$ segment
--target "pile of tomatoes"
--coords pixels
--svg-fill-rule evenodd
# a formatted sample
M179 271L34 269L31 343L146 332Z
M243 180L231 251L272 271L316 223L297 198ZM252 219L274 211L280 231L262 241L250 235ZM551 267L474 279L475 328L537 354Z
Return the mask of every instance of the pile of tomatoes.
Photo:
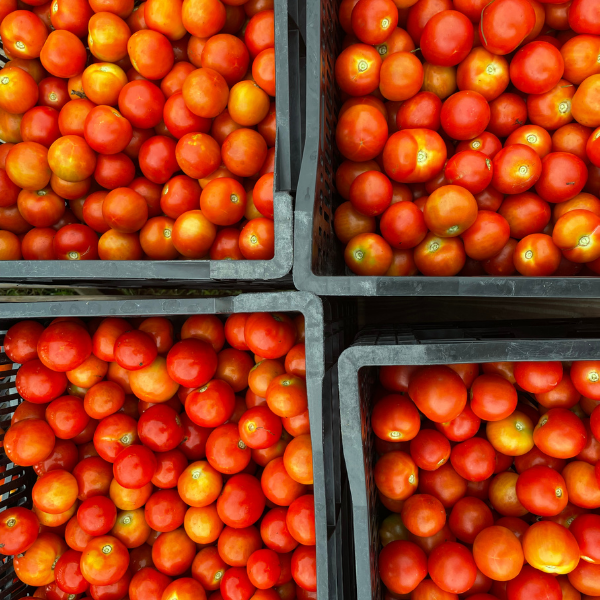
M240 600L287 600L316 598L316 572L312 453L307 401L303 317L277 313L232 314L224 323L215 315L190 316L179 328L165 317L94 319L86 323L77 318L57 318L46 327L35 321L22 321L8 329L3 346L8 359L21 364L16 377L16 389L24 401L17 407L3 441L8 459L17 465L32 467L38 476L31 493L32 511L22 506L5 509L0 515L0 554L12 557L17 578L36 589L34 596L51 600Z
M415 600L494 600L588 600L600 594L600 361L580 361L568 367L558 362L534 362L382 367L380 373L381 388L375 393L371 419L378 459L373 470L380 501L392 513L383 520L379 532L383 548L379 555L379 574L388 591L385 600L404 598Z
M341 0L338 19L346 35L335 65L335 78L344 102L339 112L335 143L344 160L336 171L336 188L344 201L335 211L334 230L345 247L346 266L357 275L423 276L595 275L600 273L600 18L597 0Z
M273 178L276 129L274 23L273 0L147 0L134 8L134 0L0 0L0 35L5 55L10 59L0 74L0 140L6 143L0 147L0 260L156 260L193 259L270 260L274 255Z

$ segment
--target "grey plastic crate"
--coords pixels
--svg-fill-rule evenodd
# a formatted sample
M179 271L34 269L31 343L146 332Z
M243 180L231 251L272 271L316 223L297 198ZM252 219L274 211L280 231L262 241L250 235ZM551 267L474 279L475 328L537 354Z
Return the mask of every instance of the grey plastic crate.
M277 125L274 178L274 223L275 247L274 258L270 260L215 261L211 260L137 261L5 261L0 264L0 281L26 283L68 283L72 285L143 287L189 287L211 289L263 290L292 288L293 238L293 202L302 155L304 132L305 47L304 42L305 18L305 4L300 0L275 0L276 119ZM0 56L0 66L4 66L5 57Z
M542 325L518 324L508 327L502 325L474 327L449 326L441 329L425 327L413 330L388 328L368 330L360 333L351 347L343 352L338 362L342 441L351 495L351 516L355 550L345 557L345 563L352 572L344 576L354 576L358 600L382 600L384 589L378 574L378 558L380 547L378 532L380 503L373 477L375 460L374 439L370 423L373 395L378 383L378 367L388 365L425 365L482 362L554 360L566 361L596 359L600 356L600 321L589 322L550 321Z
M514 276L505 278L491 277L369 277L353 275L344 265L344 246L337 240L333 228L333 218L335 210L343 200L336 193L335 172L342 159L335 145L335 132L338 113L342 103L340 93L335 82L334 71L336 57L340 53L344 33L338 21L339 0L307 0L306 137L294 212L294 283L297 289L322 295L381 296L437 296L544 297L587 298L600 297L600 277L551 277L537 278Z
M258 294L243 294L235 297L190 299L95 300L61 301L46 299L36 302L13 302L0 304L0 340L11 325L23 319L33 319L45 322L60 316L74 316L85 318L104 316L137 317L166 316L180 321L193 314L227 314L247 312L301 312L305 318L307 385L312 440L317 551L317 582L319 600L342 600L349 597L344 592L338 576L341 572L342 550L340 539L343 526L341 517L342 491L346 482L342 458L338 397L338 385L335 368L340 353L350 343L356 329L356 307L354 302L328 302L308 293L288 292ZM6 507L20 504L31 506L30 492L36 477L31 468L14 467L0 449L0 465L7 465L2 477L11 476L11 481L0 487L0 511ZM0 410L0 428L7 430L12 415L21 400L14 387L14 377L18 369L18 364L10 373L10 382L0 383L0 401L6 403ZM16 580L10 556L0 566L0 600L13 600L20 597L26 587ZM9 363L3 351L0 355L0 364ZM18 493L6 496L11 489L18 489Z

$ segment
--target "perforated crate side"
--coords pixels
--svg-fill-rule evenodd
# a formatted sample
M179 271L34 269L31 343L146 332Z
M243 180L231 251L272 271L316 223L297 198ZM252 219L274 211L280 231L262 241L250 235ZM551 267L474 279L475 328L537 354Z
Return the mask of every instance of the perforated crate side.
M46 324L53 318L61 316L77 316L83 318L102 316L167 316L178 322L193 314L222 314L256 312L301 312L305 318L307 385L312 440L317 549L318 599L342 600L338 587L339 561L335 556L342 551L335 534L342 527L340 519L342 487L345 482L342 458L338 411L338 385L334 375L339 355L348 344L356 328L356 305L353 301L322 300L311 294L295 292L280 292L261 294L245 294L228 298L120 300L15 302L0 304L0 324L5 331L11 324L24 319L36 319ZM24 485L20 491L27 500L34 481L32 469L18 469ZM19 399L17 393L10 394L13 405L10 409L0 408L0 416L12 414ZM0 384L3 394L14 392L14 383ZM0 588L0 600L14 600L15 596L9 596ZM22 497L12 495L11 502ZM324 322L324 311L327 316L327 326ZM335 435L331 428L337 428Z
M354 563L352 567L358 600L382 600L383 589L377 570L377 560L381 546L378 539L379 503L373 477L375 456L370 421L372 395L378 380L378 367L386 365L421 365L515 361L565 361L599 359L600 355L600 324L597 320L593 322L569 323L546 323L538 327L528 326L522 329L526 335L522 335L519 326L508 328L489 326L474 330L449 327L445 330L420 330L418 338L405 329L370 330L358 336L354 344L343 352L338 363L342 438L344 458L347 466L351 497L354 538ZM450 334L454 331L456 338L451 340Z
M255 291L290 289L294 287L291 272L293 261L293 197L296 190L299 166L301 162L304 133L305 95L304 91L306 54L304 41L305 13L296 0L274 0L275 18L276 102L276 113L277 128L275 154L274 212L275 246L274 258L270 260L243 260L103 261L93 261L92 266L86 261L4 261L0 270L0 281L24 283L52 283L100 287L104 286L143 287L185 287ZM0 51L0 68L4 67L6 56Z

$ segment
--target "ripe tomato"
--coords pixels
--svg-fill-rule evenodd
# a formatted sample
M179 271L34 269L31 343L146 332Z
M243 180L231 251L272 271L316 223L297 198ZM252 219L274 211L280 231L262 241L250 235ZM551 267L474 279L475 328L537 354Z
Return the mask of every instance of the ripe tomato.
M426 555L416 544L406 541L397 540L386 545L379 554L379 574L386 587L395 594L407 594L414 590L426 576L428 568Z
M530 565L546 573L566 574L573 571L579 561L580 552L575 538L569 530L561 525L548 521L541 521L531 525L523 537L523 550L525 558Z
M464 546L455 542L445 542L432 551L428 559L428 566L429 574L434 582L442 589L448 592L455 593L462 593L470 589L475 581L477 569L473 556L469 550Z
M441 123L444 130L448 135L454 139L461 140L468 140L479 136L486 128L490 120L490 108L485 98L479 93L475 91L465 90L454 94L443 103L441 114Z
M457 374L448 367L444 366L429 366L421 369L414 374L410 380L408 393L420 411L433 421L439 423L450 421L458 416L464 408L467 400L467 391L463 382Z
M548 466L538 465L522 471L517 481L516 490L517 496L522 505L532 513L543 516L554 516L558 514L567 506L568 498L566 484L562 476L556 471Z
M402 520L407 529L416 536L427 537L437 534L444 526L446 522L446 514L442 504L436 497L426 494L415 494L406 500L402 508Z
M352 107L345 112L338 121L336 132L336 142L340 151L346 158L356 161L365 161L376 157L383 149L386 144L388 132L387 120L377 109L367 105L358 105Z
M534 444L533 435L533 424L530 418L520 411L516 410L507 417L501 420L488 422L486 426L486 434L489 441L496 450L510 456L519 456L525 454L531 450Z
M476 536L473 545L473 556L478 569L486 576L496 581L509 581L518 575L521 570L524 559L520 541L514 533L505 527L496 525L485 528Z
M471 497L464 497L457 501L453 507L449 517L448 523L451 531L459 540L465 543L472 544L478 536L480 532L493 525L494 521L491 511L483 501L477 498ZM474 560L478 561L477 555Z
M463 61L469 53L473 45L473 26L470 20L460 12L452 10L445 10L432 16L427 22L423 30L420 41L421 51L426 61L440 66L451 67L457 65ZM452 31L452 36L447 35L447 31Z

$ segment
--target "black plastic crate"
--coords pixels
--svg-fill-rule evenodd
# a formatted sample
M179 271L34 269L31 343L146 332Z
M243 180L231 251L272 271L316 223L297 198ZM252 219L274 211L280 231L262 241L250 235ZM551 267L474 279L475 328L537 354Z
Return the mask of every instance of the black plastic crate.
M270 260L232 260L114 261L4 261L0 267L0 281L26 283L51 283L77 285L140 287L189 287L211 289L230 289L256 291L293 288L291 272L293 260L293 200L296 188L304 143L305 93L305 3L300 0L275 0L276 119L277 124L274 177L274 223L275 247L274 258ZM4 66L6 58L0 49L0 67Z
M260 294L244 294L234 297L191 299L170 299L54 301L46 298L37 302L12 302L0 304L0 344L6 331L12 324L25 319L34 319L46 323L59 316L75 316L83 318L106 316L132 317L165 316L181 321L193 314L228 314L246 312L295 312L304 314L307 374L306 378L312 440L317 550L317 582L319 599L341 600L348 598L338 577L342 572L342 493L347 484L342 457L338 389L335 367L340 353L349 345L356 330L356 303L321 300L310 293L280 292ZM6 466L6 471L0 476L11 480L0 487L0 511L9 506L20 504L31 507L30 492L36 478L32 468L15 467L0 448L0 466ZM7 373L7 381L0 384L0 428L7 429L15 409L22 400L14 388L14 381L19 365ZM3 557L0 573L0 600L14 600L26 592L26 587L15 578L11 557ZM5 354L0 352L0 365L9 362Z
M322 295L383 296L439 296L542 297L587 298L600 297L600 278L591 276L534 278L518 276L505 277L427 277L423 276L401 277L358 276L351 273L344 263L344 248L335 235L333 227L334 211L343 201L336 192L335 171L343 159L335 146L335 132L338 113L342 103L340 93L335 82L334 69L336 58L341 51L344 34L338 19L340 0L307 0L306 129L306 140L298 185L294 215L294 283L297 289Z
M576 321L548 321L541 325L529 322L511 324L467 326L453 325L441 329L426 325L417 329L403 328L389 328L365 330L358 335L351 347L343 352L338 363L342 439L351 495L351 525L354 537L354 551L345 549L345 563L351 570L343 576L354 578L358 600L383 600L384 588L378 573L378 556L381 548L378 532L381 505L373 477L375 460L374 437L370 423L373 395L377 388L379 367L389 365L421 365L515 361L566 361L596 359L600 356L600 320Z

